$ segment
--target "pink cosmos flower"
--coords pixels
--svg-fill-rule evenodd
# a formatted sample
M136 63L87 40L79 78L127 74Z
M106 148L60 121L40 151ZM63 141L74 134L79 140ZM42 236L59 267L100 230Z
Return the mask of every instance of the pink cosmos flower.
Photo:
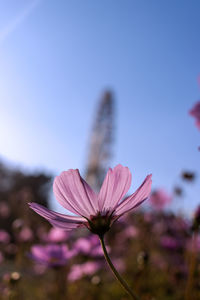
M10 235L7 231L3 230L0 230L0 243L7 244L10 242Z
M189 114L195 118L196 120L196 125L199 130L200 128L200 102L199 100L189 112Z
M153 207L158 210L161 210L168 204L172 201L172 197L163 189L159 189L155 191L154 191L151 196L150 198L150 202Z
M58 243L65 242L69 236L69 233L65 231L61 230L63 229L55 228L54 227L50 229L48 233L44 232L40 234L40 239L41 237L42 241L52 243Z
M90 262L88 262L81 264L73 265L70 272L68 276L68 280L71 281L75 281L80 279L85 276L90 276L92 275L100 269L101 267L100 263L96 262L88 261Z
M171 250L176 250L181 248L182 246L182 241L179 239L168 235L164 235L166 236L161 237L160 242L161 242L161 246L164 248Z
M73 256L71 252L66 245L62 244L60 245L52 244L51 244L43 246L44 245L35 245L31 247L31 252L28 256L37 262L46 266L51 267L61 266L66 264L68 259L69 259Z
M124 234L125 238L133 238L138 236L139 231L137 227L132 225L130 225L125 229Z
M20 232L19 232L18 236L18 240L22 242L28 242L32 240L33 240L33 233L31 229L27 226L25 226L25 228L24 226Z
M77 252L77 254L87 255L90 256L95 257L99 257L103 256L103 251L99 243L99 240L97 236L95 235L91 235L88 237L82 237L77 240L74 244L73 247Z
M151 188L151 175L148 175L140 187L131 195L123 199L130 187L131 183L131 174L128 168L118 164L114 169L109 169L103 183L99 193L97 195L80 175L78 169L72 169L62 172L61 175L55 178L53 186L54 193L58 202L65 208L75 215L66 215L54 212L36 203L29 203L30 207L37 213L45 218L54 226L68 231L81 226L85 226L92 232L101 236L108 231L114 221L118 219L126 213L135 208L148 198Z

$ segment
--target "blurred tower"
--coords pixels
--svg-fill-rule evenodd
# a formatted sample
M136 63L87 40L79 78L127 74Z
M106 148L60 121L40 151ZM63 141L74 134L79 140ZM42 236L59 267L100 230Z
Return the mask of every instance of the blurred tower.
M98 108L97 113L93 127L90 142L88 162L86 168L86 181L92 186L94 190L99 190L108 167L112 156L113 131L113 124L114 114L113 110L114 102L112 93L109 91L105 91L100 101Z

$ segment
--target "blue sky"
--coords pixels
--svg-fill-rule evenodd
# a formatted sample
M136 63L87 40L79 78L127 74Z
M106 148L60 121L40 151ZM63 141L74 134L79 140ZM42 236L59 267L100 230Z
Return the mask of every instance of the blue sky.
M200 20L199 15L200 1L172 0L167 1L161 0L136 0L103 0L99 1L87 0L57 0L2 0L0 7L0 156L8 161L29 170L47 170L56 175L61 171L71 168L79 168L83 173L87 155L87 148L97 103L104 89L109 88L113 90L116 102L116 125L113 166L117 163L128 165L133 174L133 190L148 173L153 173L153 187L164 187L170 191L173 185L179 183L179 173L184 169L199 171L200 153L196 150L200 143L200 133L194 125L194 121L187 112L200 97L200 89L197 83L197 78L200 73ZM199 202L200 183L198 178L196 183L187 186L184 203L185 209L193 209ZM181 208L183 204L178 199L174 206Z

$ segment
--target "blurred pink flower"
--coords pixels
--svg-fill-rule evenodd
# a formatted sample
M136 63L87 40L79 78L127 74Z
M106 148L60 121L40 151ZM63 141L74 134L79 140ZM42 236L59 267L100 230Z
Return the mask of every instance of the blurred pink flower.
M196 125L199 130L200 128L200 101L198 101L189 112L189 114L195 118L196 120Z
M78 254L86 255L95 257L99 256L103 256L103 252L101 246L100 246L98 237L96 235L88 236L90 237L80 238L74 243L73 247L74 249L77 253ZM109 249L108 246L107 248ZM109 250L108 251L109 253Z
M80 279L84 276L90 276L92 275L99 270L101 266L100 263L96 262L90 262L92 261L81 264L73 265L70 272L68 276L68 280L71 281L75 281Z
M27 242L32 240L33 238L33 234L32 230L28 227L24 227L19 233L18 236L18 240L22 242Z
M51 228L48 233L49 234L47 234L42 238L47 242L54 243L65 242L67 239L69 235L68 232L65 231L58 228Z
M0 230L0 243L3 243L8 244L10 241L10 237L9 233L4 230Z
M138 236L139 232L139 231L136 226L132 225L125 225L124 223L123 230L118 233L118 240L120 240L120 243L123 248L124 246L126 241L127 241Z
M130 225L125 229L124 234L127 238L133 238L138 236L139 231L137 227L133 225Z
M22 229L22 228L24 225L24 221L23 220L19 218L20 219L15 219L12 224L13 229L17 231L18 230Z
M167 235L164 236L160 238L162 239L160 240L161 244L162 247L170 250L174 250L178 249L183 246L183 244L181 240L177 238Z
M65 265L70 258L72 257L71 252L66 245L62 244L60 245L52 244L51 244L43 246L44 245L35 245L31 247L31 252L29 255L29 257L36 261L36 262L44 265L49 267L53 267Z
M172 195L171 197L166 191L162 189L157 189L159 190L154 191L151 195L149 200L151 205L156 209L158 210L162 210L167 204L171 203L172 199Z
M36 263L33 267L33 269L36 275L40 275L44 274L47 268L47 266L42 264L38 264Z
M54 212L38 204L34 203L29 204L32 209L45 218L54 226L68 231L81 226L85 226L92 232L99 235L102 235L109 230L114 221L115 221L129 211L135 208L148 198L151 188L151 175L148 175L140 187L136 191L135 193L127 197L123 201L123 198L130 188L131 182L131 174L128 168L118 164L114 169L109 169L100 190L99 194L96 194L80 175L78 170L71 169L61 173L61 175L55 178L53 189L58 202L65 208L77 216L59 214L61 213Z

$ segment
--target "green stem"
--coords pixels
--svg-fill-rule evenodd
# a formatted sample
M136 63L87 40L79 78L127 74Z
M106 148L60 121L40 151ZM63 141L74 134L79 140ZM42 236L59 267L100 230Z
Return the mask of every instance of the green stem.
M125 281L120 275L116 269L115 268L110 258L106 249L104 241L104 237L103 236L99 236L101 244L104 254L106 260L109 266L114 274L116 278L120 283L132 299L136 300L140 300L139 299L133 292Z

